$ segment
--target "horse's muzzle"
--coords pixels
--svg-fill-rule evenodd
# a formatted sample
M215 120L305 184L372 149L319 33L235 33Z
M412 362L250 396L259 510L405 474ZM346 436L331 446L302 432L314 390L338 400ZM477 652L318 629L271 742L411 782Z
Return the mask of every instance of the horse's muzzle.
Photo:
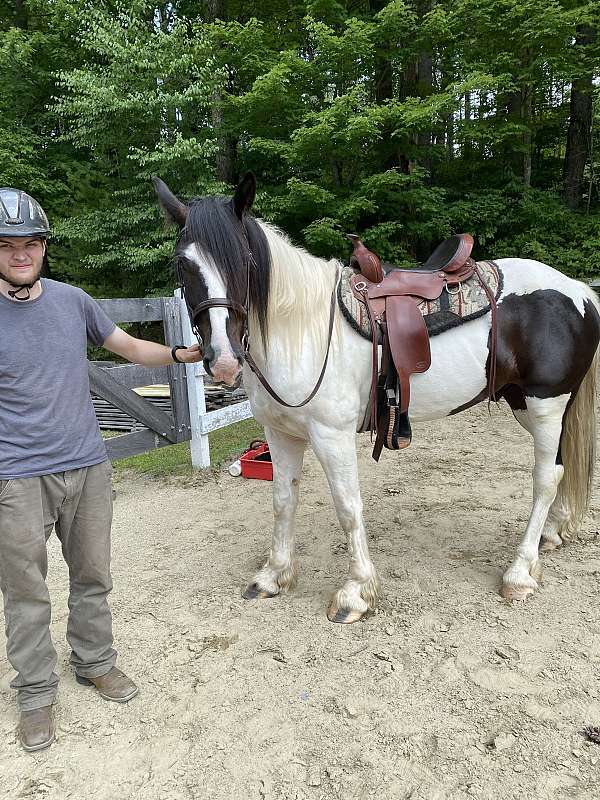
M243 358L242 356L235 356L228 354L223 354L212 360L205 356L203 361L206 372L217 382L233 388L237 388L241 381Z

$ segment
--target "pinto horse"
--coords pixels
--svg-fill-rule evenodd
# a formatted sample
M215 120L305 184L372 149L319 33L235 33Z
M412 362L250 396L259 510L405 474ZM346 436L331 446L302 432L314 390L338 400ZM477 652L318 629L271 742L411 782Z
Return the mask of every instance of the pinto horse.
M358 477L355 439L369 403L372 348L335 309L333 298L342 265L318 258L293 245L281 231L249 214L256 192L256 180L250 172L243 177L232 198L204 197L184 205L159 178L154 182L163 210L180 228L175 257L192 323L202 348L206 370L216 380L232 386L243 379L255 419L263 425L272 456L274 523L270 555L243 593L246 599L270 598L295 586L294 525L305 448L310 443L325 472L341 526L348 539L349 573L331 601L327 618L338 623L354 623L377 605L380 584L368 550ZM535 455L532 510L515 558L503 575L501 594L509 600L524 600L538 588L541 573L539 551L554 548L573 535L588 505L594 462L597 363L600 334L600 305L591 289L544 264L523 258L497 259L504 283L497 301L497 359L494 397L506 399L517 421L532 435ZM438 419L461 411L488 398L490 319L489 313L431 338L430 370L411 377L411 418L415 421ZM254 371L261 371L272 392L266 390Z

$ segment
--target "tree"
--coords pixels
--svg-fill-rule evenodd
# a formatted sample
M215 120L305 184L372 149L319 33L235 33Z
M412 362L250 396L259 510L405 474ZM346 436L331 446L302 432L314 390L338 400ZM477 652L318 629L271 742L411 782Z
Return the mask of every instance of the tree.
M570 116L564 163L564 195L568 206L572 209L578 208L582 201L584 189L584 172L590 155L592 136L592 114L594 65L583 49L591 50L597 39L597 29L591 25L579 25L575 41L575 48L581 52L581 66L579 74L574 77L570 95Z
M164 229L153 194L150 177L159 173L184 199L205 193L225 193L247 168L256 171L259 183L257 212L284 228L296 241L322 256L346 258L350 249L343 231L358 231L383 258L407 266L423 259L438 239L462 229L474 233L480 256L531 255L582 277L600 270L597 193L588 192L595 158L582 148L590 124L576 102L595 85L600 71L597 39L583 44L582 33L597 18L597 0L243 0L155 0L25 0L1 11L0 151L2 182L23 185L48 206L57 234L53 244L57 273L101 295L139 295L170 290L173 232ZM569 185L578 204L587 192L588 217L572 211L559 193Z

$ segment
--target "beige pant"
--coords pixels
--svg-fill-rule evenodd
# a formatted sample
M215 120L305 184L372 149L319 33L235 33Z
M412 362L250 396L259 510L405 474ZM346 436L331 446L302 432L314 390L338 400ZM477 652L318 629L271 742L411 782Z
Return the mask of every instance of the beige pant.
M50 636L51 606L46 580L47 570L46 543L54 527L61 542L63 555L69 568L70 582L67 639L72 650L71 662L78 674L87 677L97 677L109 671L116 661L116 652L112 647L112 622L107 596L112 588L110 569L110 534L112 514L111 464L106 461L94 466L38 477L0 481L0 587L3 593L7 642L7 656L17 675L10 685L18 690L17 701L20 710L30 710L51 704L56 696L58 680L55 670L57 658Z

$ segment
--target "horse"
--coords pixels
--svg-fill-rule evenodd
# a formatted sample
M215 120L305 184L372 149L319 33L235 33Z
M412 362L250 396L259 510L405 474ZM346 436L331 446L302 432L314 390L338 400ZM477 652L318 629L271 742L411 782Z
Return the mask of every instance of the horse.
M174 258L194 328L202 349L204 367L214 380L232 386L243 380L254 417L263 426L273 462L273 530L269 556L242 593L246 599L267 599L295 586L294 527L304 453L309 443L325 471L340 525L347 537L350 568L342 586L334 593L326 615L332 623L357 622L377 606L380 590L376 569L369 555L357 469L356 436L370 402L372 348L334 307L333 299L342 264L321 259L294 245L283 232L251 214L257 181L251 172L243 176L232 197L205 196L184 204L158 177L154 179L158 199L168 219L180 228ZM493 398L507 401L518 423L532 435L534 451L533 505L523 537L502 579L501 595L509 601L525 601L538 587L541 576L540 551L554 549L573 537L589 503L595 453L596 383L600 334L600 304L591 288L538 261L521 258L496 259L504 284L497 299L496 370ZM490 312L432 338L430 370L411 377L411 419L418 422L451 416L489 398L490 342Z

